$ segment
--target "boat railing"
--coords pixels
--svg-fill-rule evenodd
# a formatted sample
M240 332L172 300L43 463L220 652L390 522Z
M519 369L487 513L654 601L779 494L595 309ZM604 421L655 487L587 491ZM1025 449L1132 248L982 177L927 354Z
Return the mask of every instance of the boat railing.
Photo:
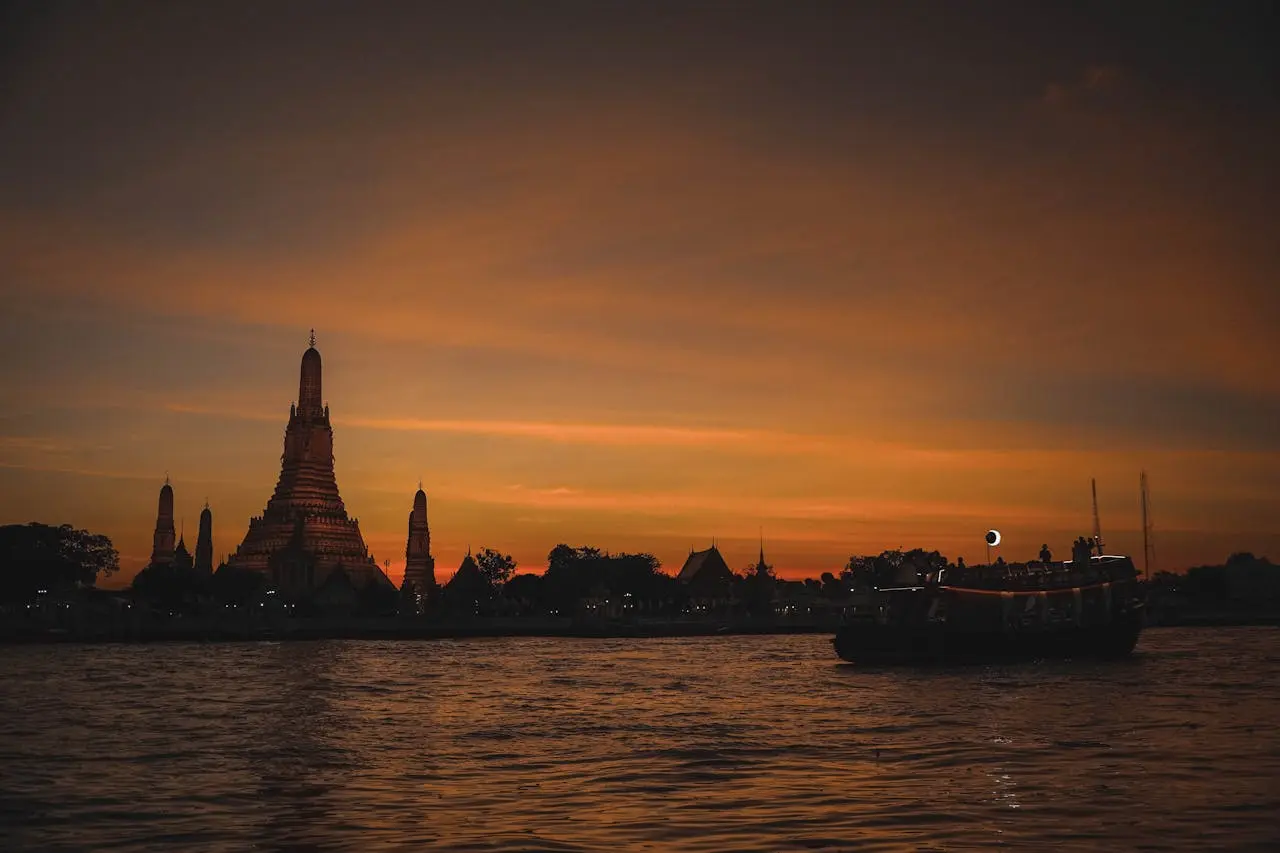
M926 584L933 586L946 586L998 590L1045 590L1130 580L1136 577L1131 561L1121 557L1100 557L1083 564L1070 561L1046 563L1037 561L1003 565L979 565L961 569L953 567L928 578Z

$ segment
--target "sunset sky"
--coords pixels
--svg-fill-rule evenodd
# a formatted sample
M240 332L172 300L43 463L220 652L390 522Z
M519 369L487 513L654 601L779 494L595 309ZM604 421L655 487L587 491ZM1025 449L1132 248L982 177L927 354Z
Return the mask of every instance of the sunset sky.
M1045 541L1061 556L1091 527L1089 479L1096 476L1107 550L1141 555L1138 473L1150 473L1159 568L1220 561L1235 549L1280 556L1280 96L1275 4L1071 3L153 3L7 4L0 28L0 522L65 522L109 534L121 552L121 583L145 563L166 470L192 547L201 505L212 504L216 555L232 552L271 494L308 330L315 327L335 431L338 485L374 554L399 580L414 489L425 484L438 578L447 579L468 548L495 547L536 569L557 542L655 553L670 572L714 538L735 570L753 563L762 530L768 559L790 578L839 569L850 555L917 545L980 561L988 527L1004 532L1006 559L1031 558Z

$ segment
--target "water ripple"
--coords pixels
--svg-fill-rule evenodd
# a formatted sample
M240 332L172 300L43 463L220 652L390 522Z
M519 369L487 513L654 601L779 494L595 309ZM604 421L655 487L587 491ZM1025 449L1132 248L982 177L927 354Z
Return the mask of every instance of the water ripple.
M1268 849L1280 842L1280 739L1274 721L1280 689L1280 631L1273 629L1161 629L1147 632L1134 659L1107 665L1064 662L937 671L866 670L837 661L826 637L800 636L630 640L489 639L425 642L327 642L0 648L0 818L5 850L230 851L366 850L531 851L775 851L1017 849Z

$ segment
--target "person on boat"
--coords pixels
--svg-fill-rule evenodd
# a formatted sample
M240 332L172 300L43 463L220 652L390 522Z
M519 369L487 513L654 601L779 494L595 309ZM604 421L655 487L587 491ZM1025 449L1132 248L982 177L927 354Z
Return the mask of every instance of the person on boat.
M1052 561L1052 554L1047 544L1042 544L1042 547L1039 554L1039 560L1046 565Z

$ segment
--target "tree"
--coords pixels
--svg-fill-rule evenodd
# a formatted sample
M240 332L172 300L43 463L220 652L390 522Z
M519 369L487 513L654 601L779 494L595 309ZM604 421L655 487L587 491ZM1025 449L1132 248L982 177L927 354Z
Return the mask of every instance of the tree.
M33 522L26 525L7 525L0 527L0 598L13 602L30 601L43 590L64 592L75 587L94 585L99 575L108 576L119 569L118 555L109 538L64 524L56 527Z
M180 567L168 565L153 565L145 568L136 575L130 587L136 599L171 608L189 610L194 608L200 598L210 593L212 588L212 578L204 577Z
M543 580L542 576L527 572L515 575L504 585L503 592L504 596L521 604L521 610L526 613L536 611L542 603L542 594Z
M495 592L500 591L504 584L511 578L515 571L516 563L510 555L505 555L494 549L484 548L476 554L474 558L482 576L487 580Z
M917 548L907 552L903 556L903 561L913 566L918 574L923 575L937 572L948 567L948 559L937 550L927 551Z
M545 601L557 609L571 609L579 599L586 597L602 571L602 555L599 549L587 546L573 548L565 544L559 544L548 553L548 567L543 577L544 581L543 588Z
M876 581L876 557L854 555L850 557L841 575L842 580L847 581L849 588L869 588L874 586Z
M1188 569L1185 576L1184 587L1190 597L1204 601L1221 601L1227 597L1229 590L1226 571L1226 567L1222 565L1203 565Z
M558 609L570 609L581 599L601 594L606 595L629 596L636 601L658 602L670 599L676 594L672 587L680 586L673 579L660 571L661 562L648 553L611 555L591 546L572 547L560 543L548 555L548 568L543 577L543 599L546 604Z
M920 577L938 572L948 567L948 559L935 550L931 551L918 548L905 552L900 549L885 550L875 557L854 555L850 557L841 575L841 580L846 588L862 588L890 586L917 582Z
M831 572L824 572L820 575L821 587L820 595L825 598L832 599L840 599L844 598L847 592L847 587Z

